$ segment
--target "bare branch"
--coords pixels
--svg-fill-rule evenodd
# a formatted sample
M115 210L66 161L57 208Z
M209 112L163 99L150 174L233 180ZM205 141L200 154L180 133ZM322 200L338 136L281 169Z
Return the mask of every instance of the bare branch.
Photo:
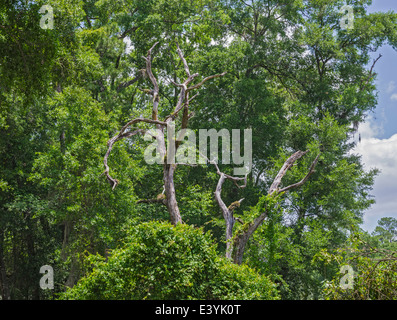
M154 88L153 91L153 100L152 119L154 120L158 120L158 115L159 95L159 88L158 83L156 79L153 74L152 69L151 62L152 58L151 57L152 51L159 42L156 42L149 50L147 56L148 57L143 57L146 62L146 71L148 76L152 83Z
M238 264L242 263L245 247L248 241L251 236L263 222L268 216L268 212L269 208L264 208L263 212L251 222L246 223L244 232L235 236L233 240L233 261ZM314 169L318 161L320 155L318 155L311 165L309 172L301 181L295 184L289 186L280 190L278 188L281 183L282 179L295 162L309 151L310 150L304 151L298 151L292 155L287 159L274 180L268 192L269 195L278 194L297 187L303 185L314 171Z
M311 165L309 171L305 177L300 181L296 183L281 189L278 191L279 193L288 191L289 190L295 188L297 188L303 185L315 171L314 169L318 162L320 154L319 153Z
M146 131L140 129L130 132L125 132L126 130L129 126L139 122L142 122L166 126L166 123L161 121L142 118L137 118L130 121L124 126L123 127L118 134L109 140L107 144L108 145L108 149L104 157L104 164L105 168L104 175L105 173L107 179L111 185L113 190L116 187L119 181L118 180L111 177L109 173L108 158L113 147L114 143L124 138L130 137L138 133L142 133Z
M175 108L175 110L171 116L174 118L175 118L182 108L183 108L185 99L186 99L186 86L184 83L181 88L180 95L179 93L179 98L177 104Z
M222 76L226 73L207 77L198 84L188 89L188 85L198 76L198 73L191 74L189 67L178 44L178 53L183 63L187 77L182 84L177 84L175 80L170 80L173 84L180 88L179 97L173 113L166 117L164 121L159 121L158 116L158 111L160 95L160 91L158 82L153 73L152 66L152 52L158 43L157 41L148 51L147 56L142 58L146 61L146 72L141 70L141 74L134 79L120 85L117 89L121 89L138 81L138 77L143 77L147 75L151 82L153 87L152 89L139 89L152 96L152 115L151 119L143 118L137 118L130 121L123 126L119 133L108 141L108 149L104 158L105 174L113 190L120 181L111 177L109 173L108 158L115 143L120 140L131 136L139 132L146 132L142 129L131 131L126 131L131 125L142 122L155 125L158 131L151 136L158 141L160 157L163 161L163 175L165 198L163 202L166 206L171 218L171 222L175 225L182 222L176 197L174 182L174 175L177 165L176 163L166 163L167 155L167 149L165 141L165 129L181 110L184 110L182 122L182 127L186 128L191 115L188 110L189 104L197 95L189 99L189 95L188 91L201 87L207 80ZM245 179L246 185L246 178L236 178L226 175L221 176L236 182ZM147 200L140 200L139 203L151 203L160 202L159 199L151 199ZM234 220L231 216L228 232L230 238Z
M245 188L247 184L247 175L243 177L234 177L221 172L215 160L209 160L208 157L207 157L200 152L199 152L202 157L206 159L209 163L214 165L217 171L217 173L219 176L224 175L226 179L232 180L239 189L241 188ZM244 184L240 186L240 185L237 184L238 181L243 181L244 179Z
M309 150L308 150L304 152L302 151L298 151L296 152L287 159L275 178L271 186L268 191L268 194L272 194L273 192L277 191L282 179L287 172L293 165L297 160L307 153L308 153Z
M226 72L225 72L221 74L214 75L207 77L198 84L191 87L187 88L187 91L189 91L199 88L206 82L211 79L221 77L228 73Z
M125 139L123 138L128 138L135 135L139 133L143 134L146 133L146 130L142 129L136 129L136 130L123 133L124 134L120 135L118 140Z
M190 73L189 67L185 58L184 57L184 56L180 48L178 42L177 45L177 50L178 54L184 65L185 71L188 77L190 77L191 74Z
M221 197L222 186L225 181L227 177L224 173L219 172L219 168L218 170L220 176L215 192L214 191L215 198L222 212L225 221L226 227L225 233L226 237L226 258L230 259L232 256L233 242L232 244L233 228L236 220L233 215L233 212L235 208L240 206L242 200L232 203L228 208Z
M225 174L221 173L220 174L220 178L219 178L217 186L215 192L214 191L215 198L217 202L220 207L222 212L225 219L225 220L229 219L230 213L230 212L228 209L228 208L224 202L221 197L222 186L226 179L226 178Z
M186 60L181 49L180 48L177 42L177 51L179 56L183 63L185 71L188 77L184 82L180 84L176 83L173 79L170 79L170 82L177 87L181 88L177 104L173 113L166 117L166 121L171 118L173 120L183 108L187 108L189 104L193 99L197 97L197 94L190 99L188 97L188 93L192 90L200 87L207 81L214 78L223 76L226 72L222 74L215 75L207 77L198 84L189 88L187 86L200 74L196 73L192 75ZM189 118L186 116L185 121Z
M164 126L167 126L167 123L162 121L149 119L143 118L137 118L130 121L125 125L121 129L119 134L125 133L123 132L130 126L137 123L141 122L153 124Z
M183 87L183 84L180 84L176 83L173 79L169 79L170 82L177 87Z
M198 92L197 94L196 94L191 98L188 100L189 105L190 103L190 102L196 98L199 94Z

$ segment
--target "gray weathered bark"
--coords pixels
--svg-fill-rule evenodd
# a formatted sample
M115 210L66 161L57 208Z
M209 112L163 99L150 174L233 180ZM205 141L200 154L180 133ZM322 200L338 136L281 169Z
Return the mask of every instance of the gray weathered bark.
M238 234L234 236L233 241L232 256L233 262L237 264L241 264L243 260L243 257L246 245L248 241L252 235L257 229L261 225L268 215L268 212L273 208L264 208L264 212L263 212L256 218L252 222L244 224L242 230ZM309 151L301 152L303 151L298 151L287 159L275 178L273 182L268 191L268 195L276 196L282 193L295 188L302 186L309 178L314 172L314 169L317 164L319 158L319 154L312 163L310 167L309 171L305 177L299 182L280 189L279 187L284 176L297 160L307 153Z
M221 198L221 194L222 186L226 178L226 177L222 172L216 188L215 195L216 200L222 211L224 219L225 219L226 227L226 233L225 231L226 237L226 258L231 258L232 252L232 245L231 241L233 233L233 228L236 220L235 219L231 210L228 209L228 208L222 200Z
M217 170L217 174L220 176L215 192L214 191L215 198L223 214L226 226L225 225L226 254L226 258L230 259L232 258L233 244L232 240L233 234L233 228L237 219L233 216L233 212L235 208L232 205L234 204L239 206L244 199L239 199L241 200L235 202L230 206L228 208L222 199L221 194L223 184L226 179L232 180L239 188L245 188L247 181L247 177L241 178L243 177L233 177L226 174L220 172L218 165L215 161L208 161L215 166ZM236 182L244 180L244 185L239 186Z
M177 165L169 165L165 164L164 167L164 183L166 199L166 203L167 209L170 214L171 223L175 225L182 222L182 220L176 198L176 195L174 183L174 178L173 180L175 170Z
M120 181L111 177L109 171L109 167L107 163L108 158L113 147L114 143L122 139L131 137L136 134L146 132L141 129L126 131L132 125L143 122L156 125L157 135L154 137L158 142L160 157L164 161L163 168L163 179L166 197L160 201L153 201L149 200L145 202L159 202L165 204L170 215L171 222L175 225L182 222L182 220L177 201L176 196L174 180L174 175L177 164L167 161L167 147L165 141L165 134L164 132L177 117L180 111L183 111L181 127L183 129L187 128L189 119L191 116L188 111L190 102L198 95L189 98L189 92L199 88L207 81L211 79L223 76L225 73L210 76L205 78L199 83L193 86L189 87L189 85L199 74L191 74L189 67L179 47L177 48L178 54L184 66L187 77L183 83L179 84L172 80L171 81L176 87L180 89L178 100L173 112L162 121L158 121L158 108L160 99L158 82L152 71L152 51L158 43L155 43L149 51L146 57L143 57L146 62L146 73L153 86L153 90L144 90L144 92L152 96L152 119L139 118L131 120L123 127L119 133L108 141L108 150L105 155L104 160L105 171L103 172L114 189ZM180 144L176 144L175 152L179 145ZM146 201L139 200L142 203Z
M237 181L245 180L245 184L238 187L242 188L246 186L247 178L239 178L230 176L221 172L215 161L208 161L216 167L219 178L215 193L215 198L223 214L226 226L226 258L232 259L233 262L237 264L241 264L243 260L243 257L246 245L252 235L268 216L268 211L272 209L266 207L262 213L251 222L245 223L240 220L238 221L244 225L237 234L233 234L233 228L237 219L233 217L233 210L226 206L221 197L221 193L223 184L226 179L231 179L237 186ZM284 176L297 160L308 152L297 151L287 159L273 181L268 191L268 195L276 196L289 190L302 186L308 179L313 172L319 158L319 154L315 159L311 165L308 174L299 182L280 189L279 187ZM243 199L237 201L239 205Z

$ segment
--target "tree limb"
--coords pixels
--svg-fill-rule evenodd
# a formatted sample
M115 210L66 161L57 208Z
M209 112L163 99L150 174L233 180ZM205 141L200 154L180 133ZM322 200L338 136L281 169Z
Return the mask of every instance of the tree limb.
M113 190L116 187L119 182L118 180L111 177L109 173L108 158L113 147L114 143L122 139L130 137L138 133L142 133L145 131L141 129L140 129L130 132L125 132L126 130L129 126L139 122L142 122L158 124L165 126L167 124L166 123L159 121L148 119L142 118L138 118L130 121L125 125L123 127L118 134L109 140L107 144L108 148L108 149L104 157L104 163L105 169L104 173L107 179L111 185Z
M311 166L307 175L299 182L291 185L282 189L278 189L282 179L295 162L309 151L308 149L306 152L298 151L292 155L287 159L277 175L268 191L268 195L276 195L289 190L303 185L314 171L314 169L318 161L320 154L316 157ZM234 236L233 243L233 259L234 263L238 264L242 263L245 247L248 241L251 236L263 222L268 216L269 208L265 208L264 212L263 212L251 222L245 224L245 230L241 233Z
M187 91L189 91L199 88L206 82L211 79L221 77L227 74L227 72L223 72L223 73L215 75L209 76L202 80L200 83L188 88L187 87Z
M151 59L151 55L153 50L157 45L160 42L156 42L149 50L147 56L148 57L143 57L146 62L146 71L149 78L153 85L153 100L152 119L154 120L158 120L158 115L159 95L159 88L158 83L152 72Z
M369 74L367 80L364 85L361 81L360 90L361 91L367 86L369 81L373 74L373 70L376 64L381 57L382 59L382 54L379 54L378 58L376 58L373 62L372 66L371 66Z
M143 77L143 76L141 69L137 76L133 79L123 83L119 84L116 90L118 92L119 92L124 89L128 87L129 86L133 85L135 83Z
M296 152L287 159L284 163L284 164L278 173L273 181L273 182L268 191L268 194L272 194L273 192L277 191L282 179L289 169L292 167L296 160L297 160L307 153L308 153L309 150L308 150L304 152L302 151L298 151Z
M287 191L294 188L297 188L303 185L315 171L314 169L318 162L320 154L319 153L311 165L309 171L305 177L300 181L294 184L288 186L279 190L278 193L286 192Z
M186 73L189 78L191 74L190 75L190 70L186 60L184 57L184 56L180 48L178 42L177 45L177 51L179 56L183 63L185 70Z
M175 225L182 222L182 220L177 202L174 181L174 175L177 165L176 163L169 163L167 157L168 157L165 139L165 130L172 122L183 108L184 112L182 124L183 128L187 128L187 123L192 114L188 112L189 103L198 95L189 98L189 91L198 88L208 80L222 76L226 73L207 77L198 84L188 89L188 85L198 76L199 73L191 74L189 67L178 44L178 54L183 63L187 77L182 84L178 84L173 80L170 81L176 86L181 88L178 100L173 113L167 116L164 121L158 121L159 92L160 93L158 82L153 73L152 68L152 51L158 43L157 41L148 51L147 56L142 58L146 61L146 73L150 80L153 86L152 90L142 90L146 93L153 96L152 103L152 119L142 118L133 119L123 126L119 133L108 141L108 149L104 158L105 171L104 172L113 189L118 185L118 180L111 177L109 173L109 167L107 161L110 153L115 142L124 138L129 137L137 133L139 131L126 131L129 126L142 122L151 124L155 124L158 131L154 138L158 141L160 156L163 160L163 178L166 198L164 201L171 218L171 222ZM139 74L135 79L119 86L120 89L132 84L138 81ZM224 176L235 181L242 180L242 178L234 178L226 175ZM140 203L147 202L153 203L153 200L140 200Z

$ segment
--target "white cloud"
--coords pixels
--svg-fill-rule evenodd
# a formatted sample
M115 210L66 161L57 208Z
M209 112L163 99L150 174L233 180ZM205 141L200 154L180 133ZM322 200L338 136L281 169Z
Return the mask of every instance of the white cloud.
M397 93L393 94L392 94L390 98L392 101L397 101Z
M395 81L390 81L387 88L387 93L389 93L393 92L396 86L395 83Z
M361 138L366 139L374 138L375 137L383 134L383 127L379 125L376 125L373 123L373 119L370 117L366 122L359 125L359 129L358 130L361 136Z
M388 139L366 138L362 139L361 141L355 149L358 152L363 156L363 161L366 166L373 167L380 167L380 168L384 174L397 176L397 133ZM397 180L392 182L396 183Z
M373 168L377 168L381 170L380 174L376 177L372 193L375 197L376 202L364 215L364 223L363 228L368 231L373 231L379 219L383 217L393 217L397 218L397 134L387 139L379 139L374 137L379 128L374 128L369 121L358 129L362 135L361 142L355 147L354 152L362 155L362 160L366 170Z

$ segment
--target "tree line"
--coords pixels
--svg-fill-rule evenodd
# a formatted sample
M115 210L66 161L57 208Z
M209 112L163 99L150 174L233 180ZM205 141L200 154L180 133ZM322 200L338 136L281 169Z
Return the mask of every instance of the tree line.
M370 59L384 43L397 48L397 16L394 12L368 13L369 0L349 1L354 10L354 28L341 28L343 1L317 0L219 0L17 1L5 0L0 5L0 294L3 299L189 299L251 299L394 298L395 219L382 219L372 235L360 229L364 211L375 202L370 192L378 170L365 171L359 155L351 152L355 145L353 136L377 103L375 65L380 58ZM210 158L198 165L148 164L143 156L150 142L143 136L154 128L159 132L150 139L158 142L160 158L167 158L166 136L171 121L177 130L226 129L252 130L252 169L246 176L235 176L232 166ZM349 292L340 288L340 267L343 263L351 265L357 274L367 274ZM42 290L39 284L43 264L54 268L54 290ZM53 28L41 28L42 5L50 6L54 15ZM177 141L176 149L184 145Z

